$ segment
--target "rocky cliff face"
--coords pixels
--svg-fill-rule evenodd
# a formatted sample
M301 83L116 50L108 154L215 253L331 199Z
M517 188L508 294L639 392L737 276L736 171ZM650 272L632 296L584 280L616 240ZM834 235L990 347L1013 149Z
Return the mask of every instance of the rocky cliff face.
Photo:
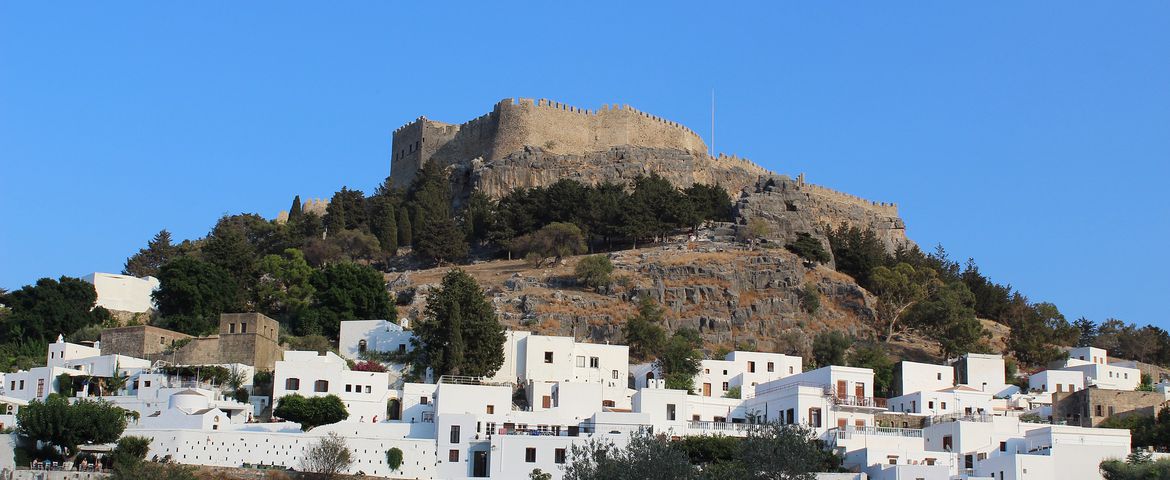
M453 166L453 179L456 183L456 192L466 196L475 188L492 197L499 197L517 188L529 188L549 185L561 179L573 179L585 184L607 183L629 184L635 177L656 173L680 187L687 187L695 183L716 184L722 185L732 194L755 184L760 177L769 174L765 169L743 159L723 156L714 158L684 150L623 146L581 154L559 154L537 146L527 146L521 150L494 161L476 159L466 164Z
M834 228L843 223L863 229L873 230L891 252L901 245L913 245L906 235L906 225L898 215L896 206L862 199L780 175L769 175L760 178L751 188L745 189L736 206L740 224L745 224L753 219L761 219L770 229L769 236L783 244L794 239L797 233L808 233L821 240L827 248L828 242L823 233L825 224Z
M859 337L869 337L874 312L872 297L848 277L821 266L811 266L782 249L750 251L731 243L701 241L687 243L677 242L665 247L616 252L609 255L615 266L615 285L601 293L578 288L570 276L577 259L572 258L554 268L534 269L520 261L496 261L466 267L491 297L507 326L552 335L565 335L600 343L622 341L621 327L635 311L638 298L649 296L665 308L665 327L671 331L686 327L699 329L708 348L743 346L770 351L810 354L812 336L825 329L843 330ZM391 278L392 289L412 298L410 304L400 308L399 316L416 320L422 315L427 294L436 287L445 269L434 269ZM800 294L807 283L819 293L821 308L813 314L801 307Z

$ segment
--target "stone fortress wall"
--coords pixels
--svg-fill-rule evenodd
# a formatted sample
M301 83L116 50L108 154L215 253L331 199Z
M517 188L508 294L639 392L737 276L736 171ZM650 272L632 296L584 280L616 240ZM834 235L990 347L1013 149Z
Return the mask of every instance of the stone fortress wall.
M605 105L596 110L587 110L548 99L502 99L491 112L459 125L438 122L422 117L394 131L393 139L391 177L395 186L407 187L415 173L430 161L436 161L445 166L466 163L477 158L490 162L524 150L526 146L536 146L553 155L581 155L625 145L648 148L677 150L705 156L707 147L699 135L681 124L623 105ZM731 162L731 157L719 157Z
M797 183L801 189L811 195L815 195L828 200L856 206L882 215L893 216L898 216L897 204L893 203L872 201L861 197L814 184L805 182L804 174L800 174L797 179Z

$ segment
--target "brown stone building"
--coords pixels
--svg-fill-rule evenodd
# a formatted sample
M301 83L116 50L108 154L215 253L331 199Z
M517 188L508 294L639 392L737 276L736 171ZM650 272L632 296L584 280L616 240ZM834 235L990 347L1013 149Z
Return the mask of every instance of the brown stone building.
M1154 415L1161 407L1170 405L1164 393L1137 391L1114 390L1091 387L1074 392L1053 392L1052 421L1064 421L1068 424L1089 427L1097 427L1100 423L1113 416L1142 415Z
M218 334L205 337L196 337L152 326L130 326L104 330L101 339L102 354L118 354L181 365L242 363L264 370L272 370L276 361L281 359L283 351L279 344L279 322L258 313L221 314Z

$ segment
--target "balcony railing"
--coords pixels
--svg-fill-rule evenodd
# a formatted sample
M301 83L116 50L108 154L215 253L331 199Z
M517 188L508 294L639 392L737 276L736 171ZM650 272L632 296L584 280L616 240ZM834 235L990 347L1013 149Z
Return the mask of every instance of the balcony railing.
M692 421L688 421L688 429L693 431L718 433L729 434L741 434L745 435L750 430L760 426L755 424L741 423L720 422L706 421Z
M421 415L422 423L434 423L435 412L431 411L424 411Z
M992 415L985 412L977 412L975 413L959 413L940 415L929 417L926 423L928 426L931 425L941 423L959 421L984 422L992 422Z
M744 394L742 399L748 399L779 391L802 387L807 387L821 389L822 393L828 395L831 391L831 387L828 385L811 382L793 382L779 385L775 385L764 388L759 388L755 389L753 394Z
M886 408L887 404L887 399L878 397L841 396L839 394L831 397L834 404L841 406L867 407L872 408Z
M890 427L881 427L867 426L863 427L851 426L847 426L843 428L835 428L830 430L830 434L836 436L837 439L849 439L855 436L887 436L913 438L923 438L923 429L917 429Z

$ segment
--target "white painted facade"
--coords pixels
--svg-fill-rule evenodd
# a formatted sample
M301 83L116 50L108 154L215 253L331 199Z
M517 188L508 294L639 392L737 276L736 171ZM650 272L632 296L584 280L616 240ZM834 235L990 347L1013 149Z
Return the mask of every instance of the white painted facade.
M127 275L95 272L82 277L82 280L93 285L97 294L96 306L100 306L112 310L140 313L155 308L151 294L159 288L160 283L158 279L149 276L140 278Z
M273 402L278 406L281 397L295 393L305 397L337 395L345 405L349 414L348 422L374 423L387 417L387 403L390 398L388 373L382 372L350 371L345 359L331 352L320 354L315 351L286 351L282 360L275 363L273 391Z
M897 378L898 384L894 386L896 391L906 393L943 390L954 386L956 381L954 367L949 365L938 365L906 361L901 361L897 366Z
M411 341L413 334L405 330L399 325L386 320L351 320L340 322L340 328L338 350L342 357L352 360L359 360L363 351L382 352L406 352L412 350Z
M1083 372L1076 370L1045 370L1034 374L1029 377L1029 389L1031 390L1050 393L1055 392L1073 392L1081 390L1085 388L1085 376Z

